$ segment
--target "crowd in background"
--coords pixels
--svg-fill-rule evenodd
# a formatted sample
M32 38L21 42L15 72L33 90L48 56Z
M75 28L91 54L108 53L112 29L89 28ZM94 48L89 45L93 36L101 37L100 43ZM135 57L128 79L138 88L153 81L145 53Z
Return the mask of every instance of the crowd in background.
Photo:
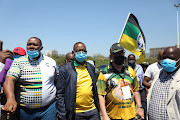
M180 119L180 72L179 67L180 61L180 50L175 47L168 47L164 50L159 52L158 57L158 62L151 64L144 62L139 65L136 62L136 57L133 53L126 57L124 47L118 43L114 43L110 48L110 53L109 57L111 61L109 65L105 65L100 71L95 71L95 61L90 60L86 62L87 52L85 43L79 42L75 43L71 52L67 53L65 60L66 64L60 67L57 66L55 61L51 58L42 54L43 45L41 40L36 37L31 37L27 42L26 49L22 48L26 46L13 48L13 51L7 50L3 50L3 41L0 41L0 72L1 94L1 119L4 120L8 119L15 120L58 120L121 120L133 120L137 119L160 120L176 120Z

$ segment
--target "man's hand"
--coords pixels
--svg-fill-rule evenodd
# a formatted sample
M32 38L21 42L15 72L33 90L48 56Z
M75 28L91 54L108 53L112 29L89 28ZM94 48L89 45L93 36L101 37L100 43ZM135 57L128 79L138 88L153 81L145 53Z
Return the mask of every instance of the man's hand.
M4 65L7 58L13 59L13 52L9 50L4 50L3 52L3 42L4 41L0 40L0 62L4 63Z
M14 114L16 110L17 106L17 104L16 100L7 100L6 104L5 105L1 107L1 110L5 111L7 114L6 118L7 117L6 119L9 120L10 118L11 113L13 113Z
M140 116L143 120L144 118L144 110L141 108L137 108L136 113L136 117L137 115Z
M5 105L0 108L5 111L14 113L15 112L17 107L17 103L15 99L10 99L12 100L7 100L7 101Z
M13 58L13 53L9 50L3 50L5 51L0 51L0 62L4 63L4 65L7 58L13 59L11 58Z
M112 120L108 117L110 116L102 116L103 120Z

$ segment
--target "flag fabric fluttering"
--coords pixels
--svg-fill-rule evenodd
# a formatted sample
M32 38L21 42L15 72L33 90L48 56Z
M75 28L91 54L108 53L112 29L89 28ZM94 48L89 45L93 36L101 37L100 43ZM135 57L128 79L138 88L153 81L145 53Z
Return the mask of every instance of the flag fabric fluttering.
M145 37L142 30L141 29L138 22L137 18L131 13L129 13L129 14L126 21L125 25L119 40L119 43L123 45L124 48L131 52L140 57L139 63L140 61L140 63L144 62L145 54Z

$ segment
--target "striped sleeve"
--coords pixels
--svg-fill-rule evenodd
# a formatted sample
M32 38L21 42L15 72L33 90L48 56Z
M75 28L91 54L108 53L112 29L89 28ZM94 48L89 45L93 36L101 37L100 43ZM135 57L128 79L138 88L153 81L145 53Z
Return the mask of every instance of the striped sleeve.
M106 95L107 94L106 90L107 86L106 83L106 79L104 75L100 72L99 76L98 77L97 84L98 94L102 95Z
M18 79L20 76L20 65L18 61L14 60L7 74L7 76L11 76L15 78L16 79Z

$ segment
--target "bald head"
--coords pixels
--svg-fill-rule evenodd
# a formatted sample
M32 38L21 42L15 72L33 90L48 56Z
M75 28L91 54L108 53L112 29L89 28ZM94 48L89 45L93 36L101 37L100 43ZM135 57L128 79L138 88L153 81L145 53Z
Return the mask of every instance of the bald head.
M169 47L165 49L163 53L163 59L170 58L168 59L177 60L180 58L180 49L179 49L175 47Z
M161 65L165 71L167 71L168 74L170 74L175 71L177 71L180 66L179 67L180 62L179 57L180 59L180 50L178 48L174 47L169 47L165 49L163 53L163 60L161 61Z
M158 57L157 57L159 61L163 59L163 54L164 50L160 50L158 54Z
M68 63L72 61L73 59L74 61L74 54L70 52L66 54L66 58L65 62Z

